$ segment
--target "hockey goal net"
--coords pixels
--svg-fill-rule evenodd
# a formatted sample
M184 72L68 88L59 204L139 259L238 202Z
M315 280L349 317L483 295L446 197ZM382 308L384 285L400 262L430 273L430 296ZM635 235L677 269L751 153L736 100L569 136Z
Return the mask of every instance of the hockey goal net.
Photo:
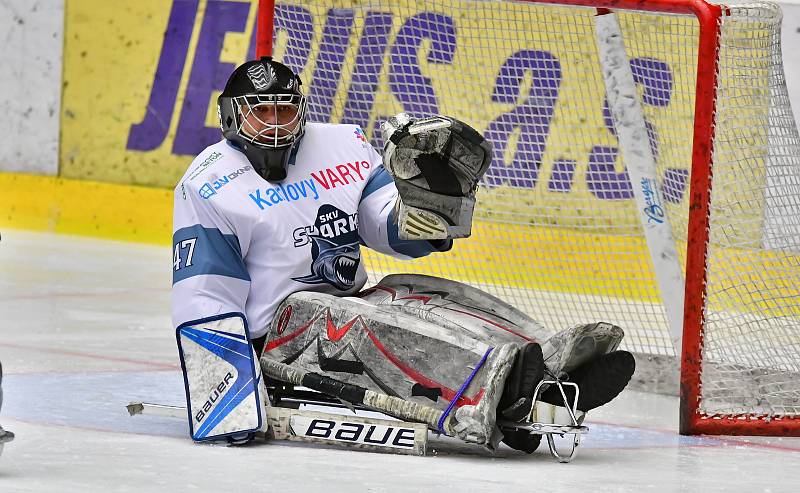
M800 435L800 145L781 66L779 7L764 3L721 5L695 0L569 0L550 2L454 0L419 1L395 0L262 3L260 7L258 53L273 55L300 73L306 84L310 120L359 124L375 146L381 148L379 121L402 111L418 117L434 114L453 115L483 132L494 146L494 161L480 189L472 238L459 241L451 253L403 263L365 252L374 281L387 272L419 272L452 278L489 290L554 330L599 319L625 328L624 347L636 353L643 371L649 361L681 362L681 433ZM627 101L608 92L604 71L615 64L605 59L598 40L598 18L612 8L618 22L624 62L642 118L626 141L617 109ZM651 156L653 180L629 174L637 137ZM654 223L663 225L660 240L653 240L645 230Z

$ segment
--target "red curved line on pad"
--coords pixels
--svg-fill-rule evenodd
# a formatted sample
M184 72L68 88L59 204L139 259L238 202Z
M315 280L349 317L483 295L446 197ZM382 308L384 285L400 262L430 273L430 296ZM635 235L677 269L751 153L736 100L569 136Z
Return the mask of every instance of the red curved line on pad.
M326 320L326 327L327 335L328 339L332 342L338 342L351 328L360 317L356 317L351 320L341 327L337 327L334 323L331 317L330 311L328 309Z
M273 340L266 344L263 352L265 353L283 344L292 340L307 330L320 316L324 312L321 312L316 315L304 325L299 328L293 332L282 337L277 339Z
M481 320L503 330L513 334L528 341L533 342L537 342L536 340L493 321L470 312L455 309L447 307L440 307L448 310L455 312L467 315Z
M413 380L429 388L439 388L442 392L442 397L448 401L452 401L456 394L454 390L447 387L425 376L409 367L388 351L372 332L362 322L362 325L368 336L379 351L399 369ZM467 397L462 395L457 402L457 406L468 405L476 405L480 400L484 393L484 389L482 388L472 397Z

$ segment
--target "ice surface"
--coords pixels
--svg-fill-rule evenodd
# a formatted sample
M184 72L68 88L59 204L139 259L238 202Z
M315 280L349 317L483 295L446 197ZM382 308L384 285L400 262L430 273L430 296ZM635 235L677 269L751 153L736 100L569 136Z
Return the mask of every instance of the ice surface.
M177 491L466 491L544 491L549 492L616 491L800 491L800 438L680 437L677 433L677 398L627 391L613 403L590 414L587 423L590 429L577 459L571 464L557 464L543 449L529 456L504 448L494 456L450 440L433 440L429 457L397 456L285 442L274 442L239 448L192 444L184 420L149 416L129 417L124 406L134 399L181 406L184 400L175 340L168 313L172 263L170 249L50 234L5 230L0 241L0 356L4 369L4 406L0 415L0 424L17 434L0 458L0 492Z

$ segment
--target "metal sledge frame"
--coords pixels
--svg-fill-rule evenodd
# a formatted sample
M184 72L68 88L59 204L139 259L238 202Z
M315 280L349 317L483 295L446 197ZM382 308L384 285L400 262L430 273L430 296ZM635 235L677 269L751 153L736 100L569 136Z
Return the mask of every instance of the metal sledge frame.
M313 373L303 373L286 364L262 356L261 365L263 374L278 381L307 387L322 392L340 400L391 416L416 423L424 423L433 431L438 430L450 436L454 436L454 424L449 408L444 411L411 402ZM534 391L529 417L529 421L521 423L502 423L506 428L525 429L531 433L546 435L551 455L560 462L569 462L575 457L582 433L586 433L589 429L579 424L577 416L577 405L579 394L579 386L572 382L563 382L554 375L550 374L551 379L540 381ZM556 385L562 397L564 405L570 415L570 422L565 424L541 423L531 420L541 393L549 385ZM573 435L573 447L568 455L561 455L557 449L554 438L555 434L562 436L569 434ZM575 388L575 396L571 406L564 390L565 385Z
M577 404L580 393L578 385L572 382L562 382L555 377L551 380L542 380L535 389L532 408L528 415L528 420L523 422L498 421L497 425L501 427L523 429L532 433L546 436L551 455L560 462L565 463L570 462L574 459L583 434L589 431L588 427L581 425L578 416ZM356 410L372 410L364 406L357 406L351 403L334 398L318 392L298 389L275 382L279 385L267 385L269 395L274 405L281 408L296 409L303 404L310 404L349 409L355 413ZM536 404L540 395L547 387L556 384L565 403L570 402L564 391L564 386L572 386L575 390L575 398L572 406L564 406L568 413L570 420L568 424L546 423L538 422L533 417ZM573 447L567 455L562 455L555 443L554 435L562 437L566 435L573 435ZM438 434L434 429L430 432Z
M534 391L533 404L527 421L521 422L498 421L498 426L519 429L523 429L535 434L545 435L551 455L561 463L569 463L575 458L583 433L588 433L589 429L581 424L577 416L577 404L580 391L578 385L572 382L563 382L553 376L553 380L541 380ZM536 421L534 417L540 396L544 389L552 385L557 386L565 404L564 408L568 411L570 422L565 424L551 423L544 423ZM567 455L562 455L555 443L554 434L563 437L567 435L573 435L572 448ZM575 390L575 396L572 405L566 405L570 402L564 390L564 386L572 386Z
M262 438L333 444L373 451L426 455L428 430L434 434L443 411L382 394L312 373L301 374L288 365L263 358L261 362L265 374L278 382L285 382L289 385L302 385L313 390L308 391L272 384L271 404L266 409L268 431ZM507 428L524 429L532 433L546 436L551 455L563 464L575 458L582 434L588 432L588 428L580 424L577 417L578 385L554 379L540 381L535 390L529 420L521 423L501 422L497 424ZM570 417L570 423L564 424L534 422L532 418L542 391L549 385L556 385L566 405L569 401L564 390L565 385L575 387L575 397L572 406L565 405ZM130 416L143 414L185 418L187 408L132 401L127 407ZM301 404L312 404L348 408L354 412L358 409L375 411L404 420L392 421L378 418L342 415L298 409ZM573 434L573 445L570 453L562 456L555 444L554 435L564 436ZM448 415L445 430L451 430L452 421ZM331 395L331 387L338 389L338 395ZM399 408L396 401L401 401L405 404ZM320 388L325 388L327 392L321 393Z

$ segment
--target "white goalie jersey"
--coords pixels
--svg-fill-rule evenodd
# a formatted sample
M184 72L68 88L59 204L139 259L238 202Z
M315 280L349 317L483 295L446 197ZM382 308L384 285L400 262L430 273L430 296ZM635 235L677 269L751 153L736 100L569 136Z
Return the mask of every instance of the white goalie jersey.
M291 293L308 290L343 296L352 294L363 288L367 278L360 251L362 245L399 258L421 257L437 249L429 242L399 240L393 212L398 189L382 165L382 158L369 143L363 131L356 125L309 124L287 167L287 178L279 183L271 183L261 178L241 152L225 140L208 147L196 158L175 188L174 205L172 314L174 327L188 321L234 312L245 314L252 339L264 335L278 305Z

